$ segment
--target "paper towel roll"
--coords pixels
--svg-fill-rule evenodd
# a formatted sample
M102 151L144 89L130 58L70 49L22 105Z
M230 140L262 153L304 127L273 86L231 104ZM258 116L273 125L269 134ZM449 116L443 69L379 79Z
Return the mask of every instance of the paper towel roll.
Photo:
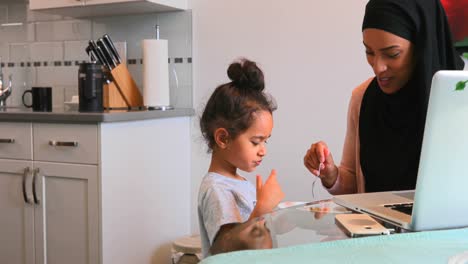
M142 41L143 59L143 93L144 105L148 107L162 107L170 105L169 73L168 56L168 44L167 40L159 39L146 39Z

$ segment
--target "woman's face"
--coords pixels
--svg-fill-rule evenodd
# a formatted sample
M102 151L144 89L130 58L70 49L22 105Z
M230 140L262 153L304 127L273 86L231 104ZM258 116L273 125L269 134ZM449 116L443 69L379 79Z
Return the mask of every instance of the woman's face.
M373 69L380 87L385 94L392 94L400 90L408 81L412 75L415 63L414 49L414 45L408 40L383 30L371 28L363 30L363 42L365 47L367 59L369 64Z

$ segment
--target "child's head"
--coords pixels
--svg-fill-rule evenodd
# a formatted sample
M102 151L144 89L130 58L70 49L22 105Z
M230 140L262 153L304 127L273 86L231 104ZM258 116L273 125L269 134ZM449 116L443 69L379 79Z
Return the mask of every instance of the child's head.
M213 151L213 154L221 155L232 165L245 171L251 171L260 164L262 158L266 153L265 142L270 135L273 125L272 112L277 108L271 97L264 93L264 78L263 73L257 66L255 62L244 59L230 65L227 72L231 82L219 86L213 93L207 103L204 111L200 120L200 125L202 133L208 145L209 151Z

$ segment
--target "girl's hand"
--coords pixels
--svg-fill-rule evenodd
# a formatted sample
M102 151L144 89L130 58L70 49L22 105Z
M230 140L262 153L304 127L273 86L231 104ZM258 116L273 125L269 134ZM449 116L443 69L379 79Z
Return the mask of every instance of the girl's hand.
M276 171L273 169L270 175L267 180L263 184L261 175L257 175L256 180L256 186L257 192L256 194L257 198L257 202L254 211L251 216L257 214L253 217L257 217L270 212L276 207L285 196L281 189L276 177Z

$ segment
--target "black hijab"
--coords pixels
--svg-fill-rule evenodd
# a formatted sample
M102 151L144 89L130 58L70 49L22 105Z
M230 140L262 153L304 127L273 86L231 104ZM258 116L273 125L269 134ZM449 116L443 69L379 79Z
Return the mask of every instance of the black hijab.
M404 87L394 94L384 94L378 84L376 78L371 82L364 95L361 106L359 123L360 151L361 166L366 182L366 192L415 189L415 187L426 114L432 77L436 71L462 69L464 64L460 57L454 49L450 30L444 10L439 0L370 0L367 4L362 29L371 28L381 29L406 39L414 44L416 64L412 77Z

